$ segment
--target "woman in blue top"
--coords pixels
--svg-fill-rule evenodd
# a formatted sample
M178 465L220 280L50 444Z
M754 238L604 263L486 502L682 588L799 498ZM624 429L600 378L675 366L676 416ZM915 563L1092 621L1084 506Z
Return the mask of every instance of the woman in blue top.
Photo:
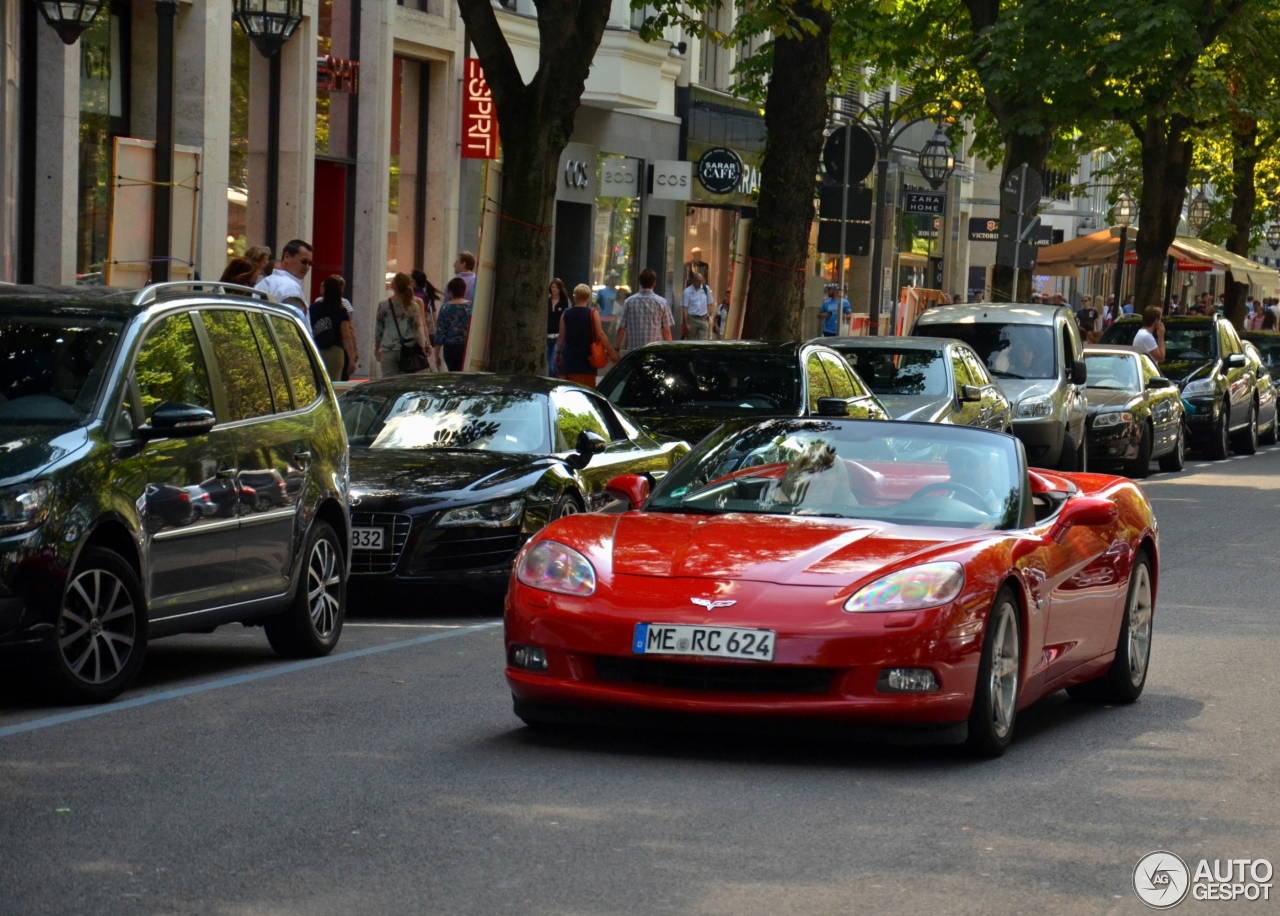
M456 277L449 281L446 289L449 299L441 308L437 320L436 343L442 346L445 363L449 371L462 371L471 317L471 306L466 297L466 282L461 277Z

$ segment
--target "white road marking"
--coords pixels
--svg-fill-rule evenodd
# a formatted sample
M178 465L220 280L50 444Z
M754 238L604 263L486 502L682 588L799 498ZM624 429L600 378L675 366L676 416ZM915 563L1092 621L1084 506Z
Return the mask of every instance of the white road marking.
M358 623L344 622L344 628L376 628L431 629L458 629L470 626L459 624L455 625L437 624L410 624L388 623Z

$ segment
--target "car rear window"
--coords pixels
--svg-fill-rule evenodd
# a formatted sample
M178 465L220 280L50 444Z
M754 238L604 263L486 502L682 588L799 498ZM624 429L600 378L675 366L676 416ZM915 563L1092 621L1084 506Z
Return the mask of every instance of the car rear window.
M941 352L908 348L898 349L875 347L846 347L841 350L860 376L875 394L886 396L939 396L948 394L945 364Z

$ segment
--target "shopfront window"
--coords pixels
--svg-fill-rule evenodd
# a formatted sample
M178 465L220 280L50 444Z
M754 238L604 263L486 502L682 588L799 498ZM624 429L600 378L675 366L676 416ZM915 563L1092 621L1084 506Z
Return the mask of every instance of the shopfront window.
M640 160L614 154L600 154L597 166L597 187L592 267L592 285L597 290L606 285L638 289L637 276L639 199L634 195L640 179Z
M729 287L733 263L736 256L735 244L739 211L731 208L688 206L686 212L684 264L677 281L680 291L687 286L694 271L702 275L705 283L710 286L717 301Z
M122 4L111 8L110 15L100 15L80 37L80 149L77 236L77 282L88 285L101 284L110 227L110 187L114 137L128 133L127 112L127 8Z
M393 61L390 187L388 201L387 280L399 271L407 273L422 266L425 243L426 174L429 133L429 64L396 56ZM432 277L437 286L443 285Z
M231 41L231 95L229 129L229 151L227 252L229 256L242 256L247 246L247 213L249 178L250 59L252 45L238 23L233 23Z
M352 101L359 88L359 65L351 43L353 0L320 0L318 5L317 34L317 78L315 136L317 157L351 158L351 117L354 112Z

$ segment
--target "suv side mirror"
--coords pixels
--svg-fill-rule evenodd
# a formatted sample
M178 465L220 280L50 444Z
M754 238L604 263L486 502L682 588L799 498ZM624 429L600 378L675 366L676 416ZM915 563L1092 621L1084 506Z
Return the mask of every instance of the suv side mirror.
M1157 376L1149 379L1146 385L1147 389L1166 389L1175 387L1175 383L1171 380L1167 378Z
M827 417L845 417L849 416L849 407L847 402L844 398L830 397L820 397L817 402L817 415Z
M582 470L589 464L592 457L596 454L602 453L607 448L607 442L601 435L589 430L582 430L579 434L575 448L575 453L568 457L567 463L576 470Z
M1227 357L1226 364L1227 368L1232 369L1237 369L1245 367L1247 360L1243 354L1232 354Z
M1071 378L1074 385L1085 385L1087 381L1087 364L1082 360L1075 360L1072 366Z
M962 385L960 391L960 402L967 403L980 402L982 399L982 392L979 387L971 385Z
M639 474L624 474L612 478L606 485L606 492L609 497L627 504L628 510L638 509L648 498L650 494L650 482L646 476Z
M205 435L211 431L217 421L213 412L203 407L166 401L157 406L152 416L150 424L140 427L137 431L138 436L143 439L192 437Z

